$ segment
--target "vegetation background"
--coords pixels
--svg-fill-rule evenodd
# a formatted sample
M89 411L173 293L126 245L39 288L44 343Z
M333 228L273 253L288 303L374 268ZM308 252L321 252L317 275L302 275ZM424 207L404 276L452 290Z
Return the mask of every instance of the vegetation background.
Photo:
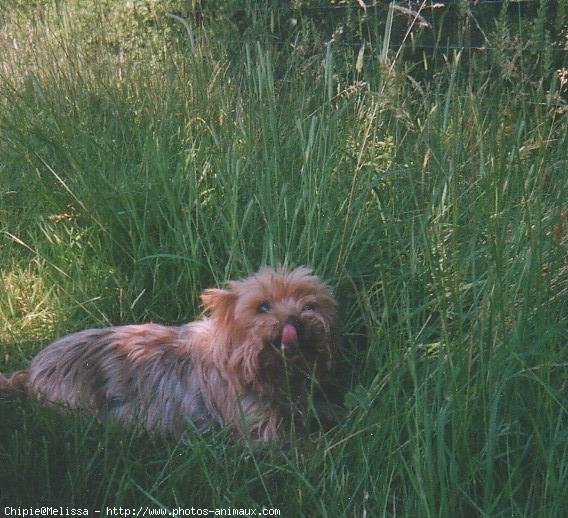
M412 3L396 5L314 1L277 2L2 0L0 9L0 372L20 368L55 337L87 327L134 322L182 323L197 317L199 291L267 264L310 265L333 286L341 305L344 334L334 392L346 409L346 418L328 433L318 431L284 449L275 445L259 448L230 440L224 431L192 437L190 445L176 445L104 425L85 415L54 413L20 397L0 398L0 506L58 505L104 511L106 507L169 509L177 507L280 509L283 516L565 516L568 505L568 274L567 1Z

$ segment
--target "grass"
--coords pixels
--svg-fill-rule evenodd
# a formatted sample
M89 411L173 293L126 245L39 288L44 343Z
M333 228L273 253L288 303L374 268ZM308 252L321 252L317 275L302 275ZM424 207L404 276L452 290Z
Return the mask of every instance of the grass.
M159 19L152 33L121 48L113 29L101 24L97 10L76 16L61 8L11 11L1 40L0 105L0 372L20 368L54 337L86 327L145 321L180 323L196 317L199 290L250 272L263 264L308 264L332 284L340 302L344 333L335 390L343 397L348 414L335 428L286 447L255 448L229 439L224 431L193 437L190 446L165 443L98 423L87 416L54 413L20 398L0 398L0 504L18 506L59 505L105 511L106 507L280 508L282 515L363 516L565 516L568 467L566 196L568 185L568 137L565 118L554 101L562 93L551 75L539 83L502 77L497 64L453 54L421 89L406 78L402 60L364 69L335 45L274 49L262 43L228 44L197 30L191 43L175 20Z

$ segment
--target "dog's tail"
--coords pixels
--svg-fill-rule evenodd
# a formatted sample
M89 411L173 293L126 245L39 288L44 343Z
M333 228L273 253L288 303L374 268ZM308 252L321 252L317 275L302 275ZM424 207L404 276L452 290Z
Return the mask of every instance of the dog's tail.
M25 369L21 371L17 371L7 375L0 373L0 393L9 393L21 391L25 390L25 386L28 378L28 373Z

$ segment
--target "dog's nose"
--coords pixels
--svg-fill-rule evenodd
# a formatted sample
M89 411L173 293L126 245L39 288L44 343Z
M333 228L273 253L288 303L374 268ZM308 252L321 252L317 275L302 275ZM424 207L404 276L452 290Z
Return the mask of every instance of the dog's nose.
M296 317L290 316L285 323L281 333L281 344L280 344L282 353L288 357L294 356L299 353L300 333L301 324Z
M299 335L301 334L303 327L302 323L296 316L292 315L289 315L287 319L285 323L285 324L289 324L293 326L296 330Z

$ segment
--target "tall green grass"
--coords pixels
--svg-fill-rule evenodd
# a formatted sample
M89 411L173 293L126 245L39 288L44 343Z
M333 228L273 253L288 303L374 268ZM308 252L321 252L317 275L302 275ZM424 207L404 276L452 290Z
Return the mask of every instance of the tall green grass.
M361 516L564 516L567 504L568 460L566 212L568 141L565 120L553 102L559 85L512 82L472 59L464 65L459 54L448 55L447 64L424 89L407 80L402 63L383 63L364 76L339 58L333 42L314 48L312 59L297 51L253 43L231 48L198 30L191 42L175 21L160 18L153 34L118 48L112 25L105 26L96 11L85 22L61 7L55 14L48 9L9 18L1 41L0 104L0 372L23 367L34 353L58 335L89 326L149 321L180 323L197 317L199 290L255 270L259 265L308 264L333 285L340 303L344 336L334 393L343 399L348 415L331 431L296 441L289 447L256 448L229 439L224 431L193 437L189 446L170 444L105 426L86 416L58 414L16 397L0 399L0 504L25 506L57 504L103 510L107 507L276 507L285 515Z

